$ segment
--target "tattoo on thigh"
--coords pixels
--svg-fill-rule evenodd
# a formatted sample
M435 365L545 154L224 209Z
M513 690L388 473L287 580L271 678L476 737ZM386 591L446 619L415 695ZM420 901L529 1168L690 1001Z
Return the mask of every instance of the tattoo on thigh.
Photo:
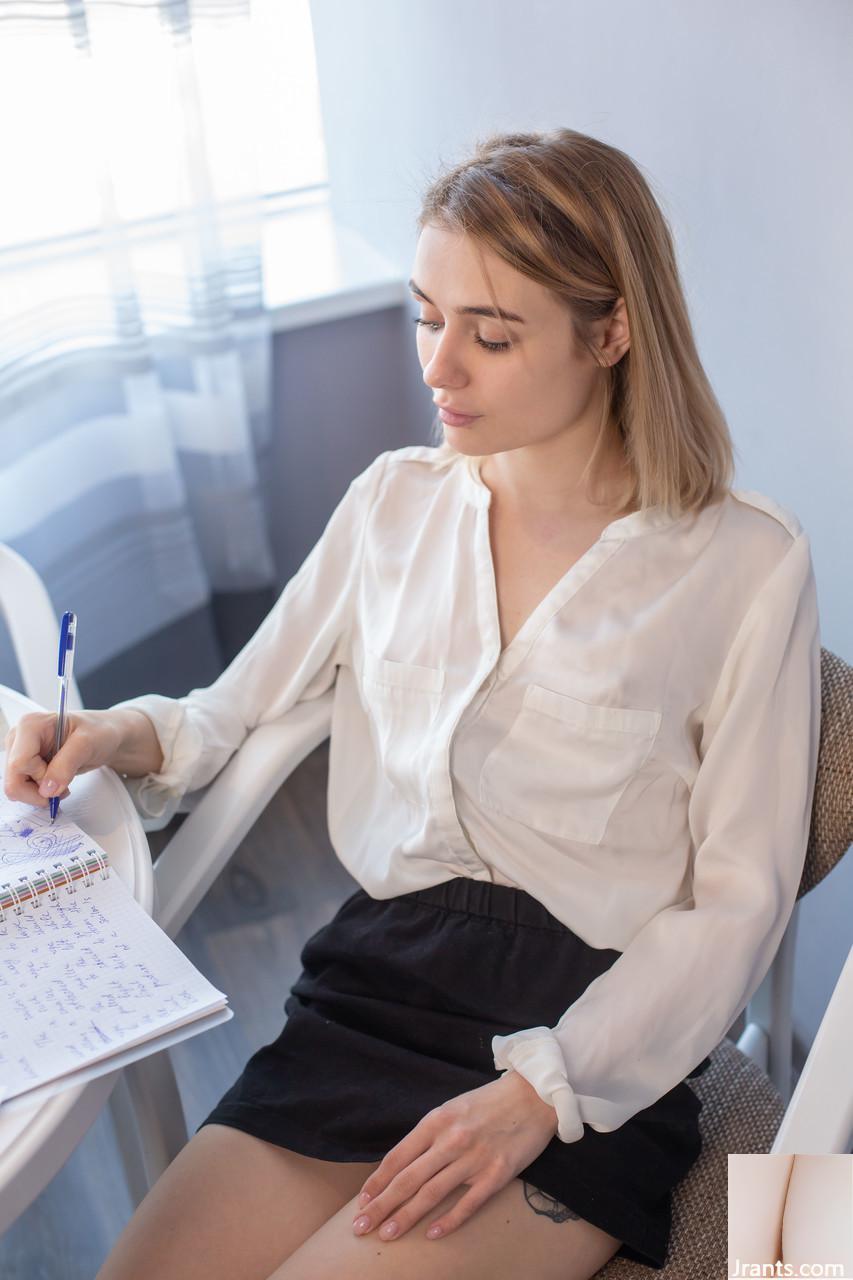
M524 1181L524 1193L526 1201L536 1213L550 1218L558 1224L569 1220L579 1220L581 1216L565 1206L557 1200L528 1183Z

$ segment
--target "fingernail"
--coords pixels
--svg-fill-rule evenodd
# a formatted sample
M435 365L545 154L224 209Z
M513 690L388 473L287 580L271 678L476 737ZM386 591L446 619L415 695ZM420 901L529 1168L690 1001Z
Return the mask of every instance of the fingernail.
M442 1233L442 1228L438 1225L430 1227L426 1233L427 1238L434 1239L439 1237Z
M366 1231L370 1228L370 1221L368 1217L362 1216L355 1220L354 1225L353 1223L354 1229L357 1233L362 1233Z
M358 1205L361 1209L371 1198L370 1193L362 1192L358 1199Z
M55 790L57 785L55 781L51 780L41 783L40 792L43 796L48 796Z
M383 1225L379 1234L387 1238L391 1238L397 1235L399 1228L396 1222L392 1221Z

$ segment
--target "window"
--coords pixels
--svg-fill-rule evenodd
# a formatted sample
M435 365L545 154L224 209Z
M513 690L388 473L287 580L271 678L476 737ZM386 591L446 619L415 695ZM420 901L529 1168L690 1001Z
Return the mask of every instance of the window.
M105 220L164 229L176 215L208 196L217 204L238 207L260 192L266 209L285 193L317 191L328 183L309 0L252 0L247 20L234 19L235 4L195 5L191 45L166 27L170 6L109 4L96 0L85 7L85 20L72 8L62 16L37 16L34 5L21 5L22 17L7 19L0 44L0 117L4 123L3 197L0 201L0 253L66 249L96 237ZM186 155L203 154L207 162L192 173Z

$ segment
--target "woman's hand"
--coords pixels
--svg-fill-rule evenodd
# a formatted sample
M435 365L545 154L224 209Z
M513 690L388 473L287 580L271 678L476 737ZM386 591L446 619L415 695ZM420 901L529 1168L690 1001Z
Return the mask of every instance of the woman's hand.
M55 713L41 712L25 713L6 735L4 746L6 757L4 784L5 795L11 800L46 807L51 797L62 799L69 795L68 785L75 776L110 763L118 749L121 739L120 718L108 709L71 712L66 717L64 741L60 751L53 755L57 718Z
M544 1102L524 1077L510 1069L497 1080L454 1098L427 1114L402 1141L392 1148L364 1184L361 1192L370 1196L353 1224L357 1235L380 1227L379 1238L383 1240L401 1237L462 1183L470 1188L445 1215L429 1225L441 1229L428 1238L450 1234L541 1153L557 1132L556 1109ZM393 1221L397 1231L388 1231Z

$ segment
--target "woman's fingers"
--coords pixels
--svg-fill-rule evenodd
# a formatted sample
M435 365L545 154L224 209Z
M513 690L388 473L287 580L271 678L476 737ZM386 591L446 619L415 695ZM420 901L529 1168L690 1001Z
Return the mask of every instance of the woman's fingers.
M458 1173L459 1165L448 1155L442 1156L435 1146L431 1146L420 1156L394 1176L384 1190L374 1196L355 1217L353 1224L355 1233L361 1235L381 1228L393 1219L399 1224L404 1208L408 1213L406 1230L417 1218L411 1217L411 1206L427 1187L435 1188L437 1180L441 1176L441 1191L437 1198L431 1200L421 1209L421 1213L434 1206L464 1175ZM386 1238L386 1233L380 1231L382 1238ZM377 1169L371 1177L376 1177ZM445 1185L450 1177L450 1185ZM454 1164L456 1172L452 1172Z
M74 712L67 716L63 745L54 756L56 715L49 713L26 713L5 737L6 755L4 789L8 799L46 808L51 798L63 798L70 794L69 785L76 775L97 767L104 752L99 749L104 730L95 718L102 713Z
M433 1144L433 1132L430 1122L435 1113L431 1112L422 1118L411 1132L386 1154L381 1162L362 1186L362 1195L369 1194L371 1209L378 1198L401 1172L409 1168L421 1157L430 1150ZM436 1172L434 1167L429 1174Z
M71 725L69 734L60 750L52 758L46 768L39 784L39 793L41 797L60 796L77 774L85 771L92 755L92 734L88 725ZM52 788L48 791L48 783L53 783Z
M425 1181L421 1173L415 1176L416 1165L405 1173L413 1175L407 1178L401 1175L383 1195L372 1201L354 1223L356 1234L367 1234L368 1229L376 1230L381 1239L396 1239L403 1235L442 1202L447 1195L461 1183L463 1176L459 1169L458 1162L453 1162ZM357 1226L366 1218L372 1223L370 1228Z
M485 1175L474 1181L467 1179L458 1161L444 1169L427 1183L409 1200L395 1209L392 1214L376 1216L376 1223L384 1216L377 1233L381 1240L399 1239L421 1222L424 1228L424 1234L430 1239L443 1238L456 1230L502 1187L508 1179ZM460 1186L467 1186L467 1190L448 1211L438 1218L431 1218L432 1211ZM357 1234L367 1234L357 1229Z
M449 1211L429 1224L425 1233L429 1239L442 1238L456 1230L499 1190L503 1187L508 1180L481 1179L470 1188L453 1206Z
M459 1186L463 1177L458 1166L454 1164L445 1167L421 1186L417 1193L404 1203L397 1204L392 1212L382 1213L377 1219L379 1240L397 1240L419 1222ZM364 1231L356 1231L360 1235L365 1235Z
M25 715L19 724L12 727L6 737L5 744L6 755L4 785L5 794L11 799L35 805L46 805L47 801L39 794L38 787L47 769L47 761L43 758L44 716Z

